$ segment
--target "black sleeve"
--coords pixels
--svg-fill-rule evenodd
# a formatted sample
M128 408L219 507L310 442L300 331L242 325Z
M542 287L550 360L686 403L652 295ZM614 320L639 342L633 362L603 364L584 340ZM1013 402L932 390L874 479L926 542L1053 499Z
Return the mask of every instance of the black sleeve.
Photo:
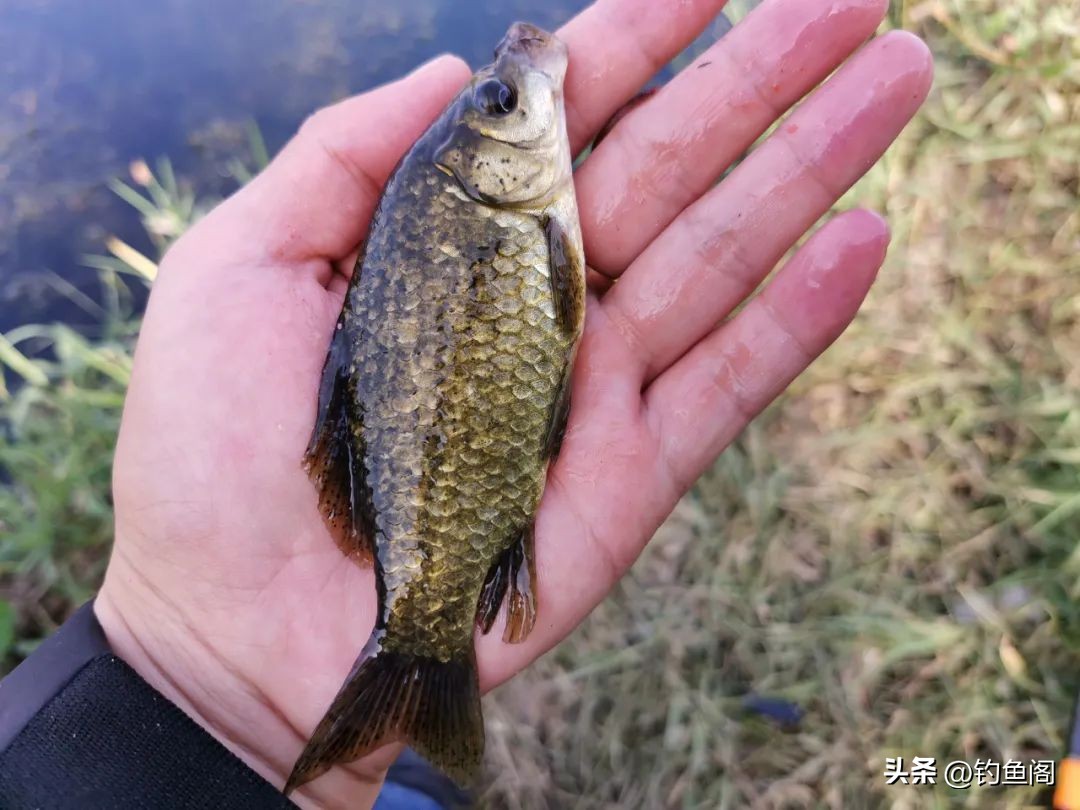
M265 810L296 807L112 653L91 607L88 603L0 683L0 807L8 810L37 809L108 808L118 810L154 808L259 808Z

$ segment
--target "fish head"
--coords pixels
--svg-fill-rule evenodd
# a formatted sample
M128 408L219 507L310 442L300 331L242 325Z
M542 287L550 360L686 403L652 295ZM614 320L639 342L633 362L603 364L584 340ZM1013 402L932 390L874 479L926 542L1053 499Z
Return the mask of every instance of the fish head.
M449 118L446 137L435 153L435 163L442 171L454 177L469 196L485 204L523 209L543 210L572 178L572 163L566 131L563 86L568 60L567 48L556 36L527 23L514 23L496 49L494 62L478 71L448 110Z
M509 78L522 77L535 72L543 73L548 77L555 91L560 94L568 63L568 52L565 44L554 35L529 23L517 22L512 25L495 49L495 61L491 67Z

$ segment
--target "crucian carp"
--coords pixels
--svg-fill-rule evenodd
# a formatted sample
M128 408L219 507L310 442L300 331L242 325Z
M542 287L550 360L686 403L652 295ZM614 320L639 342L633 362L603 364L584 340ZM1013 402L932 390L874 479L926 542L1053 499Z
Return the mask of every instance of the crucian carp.
M316 425L304 460L325 518L345 555L374 566L379 604L375 629L288 778L286 793L338 764L352 761L390 742L405 742L460 783L473 779L482 758L484 735L473 640L475 626L488 633L504 601L508 604L504 641L519 642L531 631L537 616L533 525L549 465L559 449L569 412L570 377L585 311L585 271L562 98L568 50L556 37L529 24L516 23L497 47L493 64L481 69L404 156L384 189L332 338L321 379Z

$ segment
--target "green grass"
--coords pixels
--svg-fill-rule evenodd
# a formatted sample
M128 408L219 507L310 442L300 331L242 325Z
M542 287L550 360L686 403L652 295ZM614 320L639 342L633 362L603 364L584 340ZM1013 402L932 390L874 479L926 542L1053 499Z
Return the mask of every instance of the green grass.
M851 330L727 452L683 502L619 590L566 643L490 699L487 805L497 808L1024 807L1046 799L1026 788L884 787L884 757L1038 759L1059 757L1080 678L1080 112L1080 16L1071 0L897 0L889 20L926 36L938 58L936 87L924 112L887 156L843 202L885 209L895 237L883 275ZM61 327L27 327L0 341L0 360L13 384L0 401L0 463L12 481L0 490L0 641L9 666L94 589L111 534L107 472L136 324L116 275L141 264L113 242L113 258L93 261L109 290L106 339L91 344ZM140 212L162 249L199 211L165 170L143 192ZM741 711L749 692L787 698L806 710L798 728L785 730ZM25 360L36 341L55 347L55 361Z
M98 272L103 292L99 309L104 335L92 341L62 325L25 325L0 336L0 370L13 384L0 377L0 530L0 671L7 671L94 593L101 579L112 534L110 483L112 454L139 325L128 278L148 285L156 274L155 262L112 237L105 242L108 255L84 257L86 266ZM134 207L158 252L163 252L213 201L200 202L175 179L170 162L161 161L155 174L141 161L131 166L135 185L113 181L113 190Z

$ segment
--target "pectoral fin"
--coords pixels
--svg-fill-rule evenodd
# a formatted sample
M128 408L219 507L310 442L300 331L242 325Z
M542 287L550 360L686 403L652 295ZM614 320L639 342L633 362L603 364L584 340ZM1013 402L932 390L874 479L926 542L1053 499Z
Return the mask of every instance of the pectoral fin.
M547 216L542 221L548 243L550 268L549 276L557 324L568 334L576 335L583 321L585 301L584 266L583 260L569 235L556 218Z
M360 414L350 414L349 343L346 327L339 321L322 371L316 422L304 459L304 467L319 493L319 508L332 534L343 553L361 562L370 562L373 554L373 519L363 460L363 428Z
M543 451L543 457L550 460L556 458L561 448L569 417L571 402L571 379L572 365L569 361L565 367L559 384L559 388L552 405Z

